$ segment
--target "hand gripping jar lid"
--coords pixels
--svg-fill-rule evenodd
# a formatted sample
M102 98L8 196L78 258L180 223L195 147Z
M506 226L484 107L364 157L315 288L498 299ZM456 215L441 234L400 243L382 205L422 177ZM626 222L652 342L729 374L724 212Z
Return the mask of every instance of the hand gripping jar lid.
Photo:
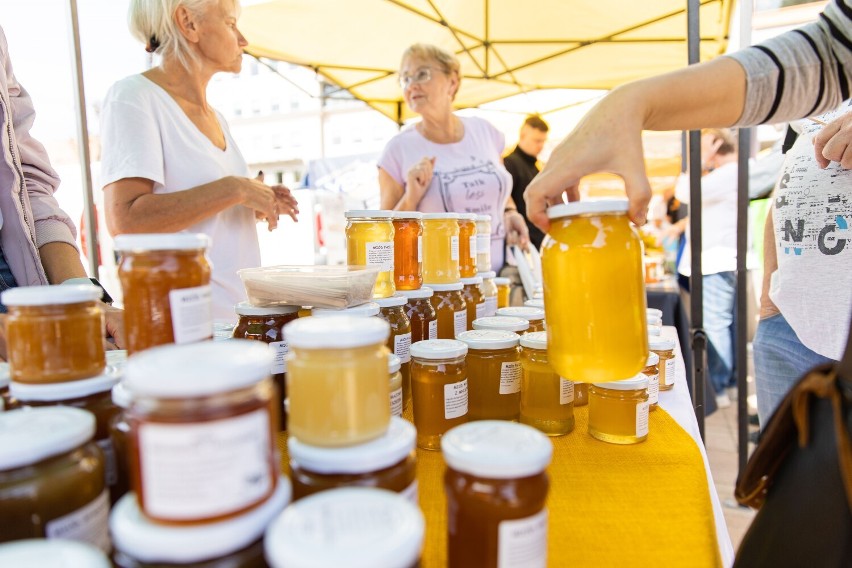
M422 219L423 215L421 212L413 211L392 211L392 219Z
M531 321L536 321L544 319L545 314L543 309L525 306L513 306L511 307L507 307L499 308L496 312L498 316L509 316L522 318Z
M496 272L492 271L487 271L483 272L480 272L476 275L481 277L484 279L489 279L496 278Z
M443 213L424 213L422 219L425 220L446 219L459 220L459 214L455 213L445 212Z
M234 390L255 384L267 377L274 361L274 356L266 344L247 340L235 340L223 342L203 342L191 344L158 346L133 355L127 362L124 385L134 395L168 398L201 397Z
M423 513L405 497L383 489L351 487L330 490L305 497L288 507L272 524L267 531L264 543L267 560L272 568L325 568L345 566L349 568L409 568L417 563L421 553L425 528Z
M457 340L461 341L468 345L468 348L473 350L506 349L515 347L519 344L520 336L513 332L498 330L469 330L461 333L457 335Z
M403 295L409 300L414 299L423 299L432 297L434 295L434 291L428 287L424 286L420 288L415 290L400 290L396 293Z
M394 216L394 212L389 210L350 210L345 212L345 218L367 218L390 219Z
M625 199L601 199L603 200L583 201L577 201L565 204L560 204L547 208L547 215L549 219L553 219L570 216L593 213L623 213L628 211L628 201Z
M451 339L434 339L419 341L410 346L410 355L421 359L436 360L454 358L465 356L468 351L468 346L464 342Z
M52 285L16 287L3 291L0 295L0 301L7 306L38 306L63 304L71 304L99 300L104 292L97 286L85 284L76 285Z
M459 472L492 479L506 479L527 477L541 473L550 463L553 450L553 446L548 437L532 427L512 422L492 420L485 420L467 423L451 429L441 438L441 447L444 458L449 467Z
M388 370L390 375L399 371L401 367L401 361L399 357L391 352L388 357Z
M0 472L36 463L43 460L72 450L90 441L94 435L96 425L94 415L84 410L70 407L57 406L53 407L27 408L0 413Z
M479 285L483 283L483 278L480 276L476 276L472 277L466 278L461 278L460 281L463 286L472 285Z
M547 332L533 332L531 333L526 333L520 336L520 345L527 348L543 350L547 348Z
M320 349L351 348L385 343L390 335L390 327L388 323L378 318L364 318L347 316L312 317L302 318L284 325L284 334L291 348Z
M428 285L434 292L457 291L461 291L464 286L461 281L453 283L443 284L428 283Z
M152 522L142 514L135 494L131 492L122 497L113 508L109 520L110 530L115 548L142 563L188 564L222 557L242 549L259 540L272 520L287 506L291 498L291 485L289 479L281 476L274 492L263 504L247 513L222 521L202 524L177 526Z
M653 353L649 353L646 363L646 368L647 366L658 365L659 363L659 357L657 354L652 352Z
M320 308L314 308L311 312L312 317L325 317L346 315L347 316L366 317L377 316L380 312L380 306L376 303L372 301L342 309Z
M10 383L10 395L22 402L36 401L45 402L62 401L82 398L111 390L119 381L119 376L112 374L103 374L95 377L59 383L29 384L14 382Z
M12 568L111 568L112 564L101 550L93 545L87 543L62 539L26 539L0 544L0 566Z
M540 309L544 310L544 303L543 299L537 298L535 299L529 299L524 302L524 306L529 307Z
M113 247L115 251L124 252L140 252L158 250L196 250L209 248L211 244L210 238L206 234L194 233L163 233L159 234L128 234L115 236Z
M245 301L235 305L234 310L237 315L254 316L266 316L287 315L297 313L301 308L301 306L293 306L285 305L270 307L260 307L251 305L249 302Z
M392 416L388 429L385 434L378 438L365 443L343 447L330 448L313 446L303 443L293 436L288 438L288 448L290 457L303 468L321 474L358 474L387 468L402 461L416 448L416 431L413 425L403 418Z
M378 299L374 299L373 302L379 305L380 308L384 308L393 307L403 306L408 302L408 298L398 293L386 298Z
M666 351L671 350L675 348L675 342L673 339L660 337L661 336L649 336L648 340L649 344L649 349L656 351Z
M523 318L510 316L490 316L481 318L474 320L472 325L475 330L482 329L491 329L518 332L527 330L529 327L529 321Z
M592 383L597 387L614 390L643 390L648 388L648 378L640 373L637 375L629 379L604 383Z

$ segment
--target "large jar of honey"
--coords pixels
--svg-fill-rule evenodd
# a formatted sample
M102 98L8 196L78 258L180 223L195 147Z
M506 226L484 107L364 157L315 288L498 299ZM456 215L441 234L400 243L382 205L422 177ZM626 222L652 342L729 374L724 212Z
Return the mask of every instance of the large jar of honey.
M53 383L76 380L99 375L105 369L104 338L104 317L98 301L103 292L94 285L62 285L21 287L6 290L1 294L2 303L8 307L8 315L5 319L8 357L12 381L20 383Z
M522 372L519 351L519 336L513 332L490 330L474 330L461 333L456 338L469 346L466 361L468 381L469 420L518 420L520 404L521 378Z
M497 316L502 316L517 317L525 319L529 322L529 332L537 332L545 330L545 315L544 310L535 307L523 306L511 306L509 307L498 308L497 312Z
M476 214L465 213L459 215L459 268L461 278L470 278L477 275L477 259L478 249L477 241Z
M468 347L464 342L447 339L420 341L412 345L412 386L414 423L417 430L417 447L429 450L438 450L440 446L440 439L448 429L468 421L468 383L465 356L468 352Z
M428 287L421 287L419 290L401 291L400 294L404 295L408 300L405 310L410 322L412 335L411 340L412 344L422 340L433 339L437 339L437 313L432 305L431 300L434 293L432 289Z
M418 212L406 211L394 211L392 219L394 230L394 283L397 291L418 289L422 284L422 237L423 233L422 220L422 214Z
M423 265L422 269L423 281L429 287L430 283L441 284L446 284L458 282L460 277L459 261L460 257L459 244L459 226L458 221L459 215L455 213L424 213L423 218Z
M345 212L347 223L345 231L347 246L347 264L352 265L379 266L379 271L373 293L373 298L382 298L391 296L395 292L394 275L394 229L392 221L393 212L381 210L353 210Z
M627 219L627 200L606 200L563 204L549 208L547 214L551 221L550 231L542 246L542 268L550 363L559 374L578 382L609 382L636 375L644 366L648 351L646 316L646 301L643 273L641 240Z
M476 220L477 252L477 272L484 272L493 270L491 263L491 239L492 235L491 218L489 215L477 215Z
M475 320L486 315L486 307L485 298L482 289L482 278L478 276L468 278L462 278L461 281L463 285L462 296L467 305L467 323L466 330L473 330L472 324Z
M158 345L173 343L184 344L210 339L213 335L211 290L210 285L211 267L206 254L210 239L204 234L175 233L171 234L148 234L120 235L115 238L114 250L122 255L117 270L122 285L124 304L124 326L127 350L131 354Z
M589 404L588 426L590 435L600 440L615 444L634 444L644 441L648 435L649 417L648 390L648 378L640 372L634 378L606 383L596 383L589 385Z
M411 400L410 365L410 348L412 340L411 323L404 309L407 303L407 298L399 293L388 298L375 300L381 310L379 317L387 322L390 326L390 335L387 342L388 349L399 358L402 378L403 400L404 407L408 407Z
M495 316L498 308L498 290L495 283L496 273L493 271L488 271L486 272L481 272L477 275L483 278L482 291L485 303L484 317Z
M548 516L545 506L550 482L545 471L550 462L553 448L549 438L529 426L503 421L476 421L455 428L444 436L441 447L447 466L444 481L447 500L448 564L450 568L521 566L546 567Z
M572 432L575 426L574 407L574 383L558 375L549 364L547 353L546 332L525 333L520 339L521 353L521 362L523 370L521 385L520 414L520 422L529 425L550 436L560 436Z
M447 284L427 284L433 291L433 295L430 299L437 316L437 339L453 339L460 333L467 330L467 322L468 318L467 305L462 295L463 286L461 282Z

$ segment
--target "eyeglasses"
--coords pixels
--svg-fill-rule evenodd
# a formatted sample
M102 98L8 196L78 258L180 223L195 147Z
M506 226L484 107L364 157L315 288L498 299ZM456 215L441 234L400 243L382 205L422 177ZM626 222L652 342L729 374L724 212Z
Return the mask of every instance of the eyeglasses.
M414 84L426 83L432 79L432 69L442 72L446 72L443 69L431 67L421 67L412 75L406 76L401 74L399 80L400 87L404 90Z

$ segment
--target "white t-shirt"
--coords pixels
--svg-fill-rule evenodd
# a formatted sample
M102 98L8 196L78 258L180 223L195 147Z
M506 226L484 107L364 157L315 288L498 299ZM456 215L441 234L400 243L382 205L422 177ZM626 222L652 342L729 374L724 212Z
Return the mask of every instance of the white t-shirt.
M216 112L226 140L226 150L219 149L193 124L174 99L163 89L142 75L134 75L117 82L109 91L103 103L101 124L102 154L101 179L104 186L122 179L136 177L153 180L155 194L178 192L211 182L227 176L248 176L248 166L230 134L225 118ZM243 206L234 206L187 228L184 232L203 233L212 239L208 255L212 265L213 319L234 320L234 305L246 299L244 288L236 270L260 265L260 255L253 210Z

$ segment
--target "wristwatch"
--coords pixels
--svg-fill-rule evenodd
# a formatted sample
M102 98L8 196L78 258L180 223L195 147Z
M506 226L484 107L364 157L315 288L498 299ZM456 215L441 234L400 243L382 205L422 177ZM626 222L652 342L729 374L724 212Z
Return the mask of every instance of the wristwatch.
M102 292L101 301L108 305L112 305L113 299L106 289L103 286L96 278L76 277L78 278L71 278L62 282L62 285L89 284L93 284L101 289Z

